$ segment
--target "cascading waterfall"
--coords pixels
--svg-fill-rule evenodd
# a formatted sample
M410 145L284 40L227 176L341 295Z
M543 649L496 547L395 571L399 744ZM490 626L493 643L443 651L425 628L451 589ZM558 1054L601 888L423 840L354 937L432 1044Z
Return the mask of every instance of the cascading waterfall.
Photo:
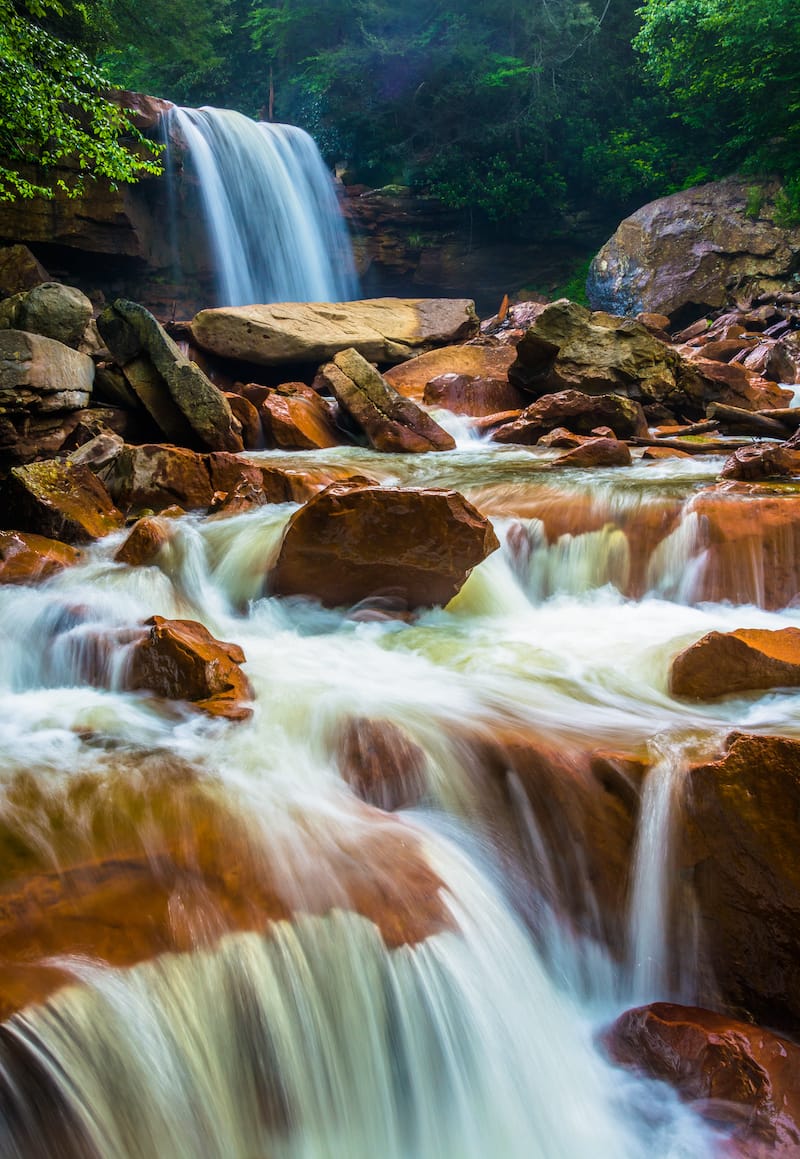
M48 899L90 880L101 890L128 866L160 902L166 951L154 957L142 925L125 938L136 910L110 896L116 965L88 949L96 911L68 912L63 928L83 930L76 944L47 949L52 922L41 929L42 961L1 936L0 987L41 969L75 982L10 1016L0 1030L0 1154L19 1159L373 1159L712 1159L716 1139L666 1088L613 1070L594 1041L594 1032L632 1002L674 996L671 967L633 971L607 936L584 857L511 767L488 773L475 752L498 736L532 738L563 754L590 744L631 751L657 746L664 760L646 775L633 883L633 913L653 919L634 936L635 960L675 959L674 931L664 916L675 905L669 851L658 861L674 810L682 758L736 726L799 735L794 700L777 692L744 703L688 706L672 699L664 681L670 655L704 631L800 624L800 612L693 603L676 581L677 558L692 561L692 535L659 552L651 537L646 595L625 598L603 558L635 520L650 526L650 499L666 534L674 534L702 466L631 467L627 498L613 473L593 473L589 550L598 560L575 580L575 550L553 553L544 582L531 557L551 547L527 534L555 491L576 499L581 484L537 471L531 452L463 446L444 455L385 457L360 449L308 453L306 465L334 463L392 481L460 487L496 507L498 527L526 526L524 561L515 537L477 569L452 604L404 621L361 622L305 601L270 599L263 580L293 506L269 506L221 521L181 517L152 566L135 568L113 562L122 532L89 548L82 562L35 589L1 586L0 829L9 861L4 890L35 881ZM241 644L256 697L253 720L233 727L119 688L120 646L152 614L199 619L219 638ZM355 798L338 768L334 738L352 717L390 721L424 752L424 790L415 809L388 815ZM426 937L390 940L362 900L373 878L389 919L416 856L441 880L446 922ZM252 923L247 906L261 882L289 913ZM510 889L498 805L511 815L520 854ZM689 959L677 990L690 1001L699 997ZM567 911L577 889L584 923ZM400 844L369 846L376 831Z
M192 109L174 107L165 114L168 177L174 186L177 180L176 163L179 153L172 140L176 136L185 143L184 162L197 178L210 250L213 254L218 287L218 305L230 306L287 301L343 301L358 297L358 286L349 238L330 176L311 136L295 126L256 122L236 112L214 108Z

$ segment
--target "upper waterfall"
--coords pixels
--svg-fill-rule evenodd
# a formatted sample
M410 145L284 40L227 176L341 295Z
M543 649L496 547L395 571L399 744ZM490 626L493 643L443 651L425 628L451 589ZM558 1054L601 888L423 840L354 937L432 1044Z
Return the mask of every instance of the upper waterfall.
M177 151L171 145L177 137L185 144L188 166L198 182L208 244L216 272L218 305L239 305L285 301L341 301L358 297L358 286L348 233L340 212L332 180L312 137L296 126L256 122L235 111L211 108L193 109L174 107L165 114L166 168L174 189L177 178Z

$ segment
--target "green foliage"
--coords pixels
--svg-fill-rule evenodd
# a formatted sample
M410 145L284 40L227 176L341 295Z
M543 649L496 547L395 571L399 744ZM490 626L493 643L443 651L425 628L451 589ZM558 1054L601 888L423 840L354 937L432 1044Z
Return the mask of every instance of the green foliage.
M787 180L777 195L775 201L776 206L775 219L778 224L784 228L792 228L800 225L800 175Z
M0 0L0 199L53 195L57 188L72 197L81 193L86 178L105 177L113 182L132 182L144 173L159 171L156 159L143 148L136 152L120 140L124 136L143 142L121 108L105 99L106 78L79 47L60 38L54 30L62 24L71 22L76 40L89 28L91 14L85 4L74 4L68 13L58 0L27 0L24 5L13 0Z
M747 190L747 195L745 209L745 215L752 220L757 220L760 216L763 204L763 189L759 186L750 186Z
M697 156L704 148L718 173L740 168L754 172L774 170L792 177L800 172L800 24L796 0L735 0L645 0L641 13L644 22L634 44L642 54L647 75L668 95L677 118L690 129L690 152Z

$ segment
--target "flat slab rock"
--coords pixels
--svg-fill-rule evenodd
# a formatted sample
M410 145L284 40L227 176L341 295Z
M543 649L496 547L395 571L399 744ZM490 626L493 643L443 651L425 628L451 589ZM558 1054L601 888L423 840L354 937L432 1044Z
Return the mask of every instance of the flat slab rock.
M331 359L340 351L352 347L370 361L394 363L402 361L425 349L464 340L478 332L478 321L473 302L467 299L407 299L381 298L342 303L284 303L208 309L197 314L191 325L194 341L203 348L223 357L264 365L322 362Z
M269 582L272 593L285 596L299 595L314 598L330 607L349 606L374 598L384 599L403 610L447 604L463 585L472 569L499 546L490 522L456 491L398 489L333 484L294 514L290 520Z

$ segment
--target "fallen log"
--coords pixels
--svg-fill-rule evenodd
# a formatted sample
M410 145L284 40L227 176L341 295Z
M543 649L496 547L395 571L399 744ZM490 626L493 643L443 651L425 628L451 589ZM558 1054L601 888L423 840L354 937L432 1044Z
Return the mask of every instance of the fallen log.
M794 429L800 428L800 407L796 408L787 408L767 409L757 412L765 417L774 419Z
M791 435L792 429L773 418L764 417L762 412L754 412L724 404L711 402L706 409L706 414L709 419L717 419L721 424L745 429L752 434L769 436L773 438L784 439Z
M657 438L633 437L625 441L630 445L640 447L660 447L684 451L692 455L713 454L727 454L742 447L747 447L759 444L760 440L756 438L738 439L728 439L724 441L713 441L693 442L687 438Z

